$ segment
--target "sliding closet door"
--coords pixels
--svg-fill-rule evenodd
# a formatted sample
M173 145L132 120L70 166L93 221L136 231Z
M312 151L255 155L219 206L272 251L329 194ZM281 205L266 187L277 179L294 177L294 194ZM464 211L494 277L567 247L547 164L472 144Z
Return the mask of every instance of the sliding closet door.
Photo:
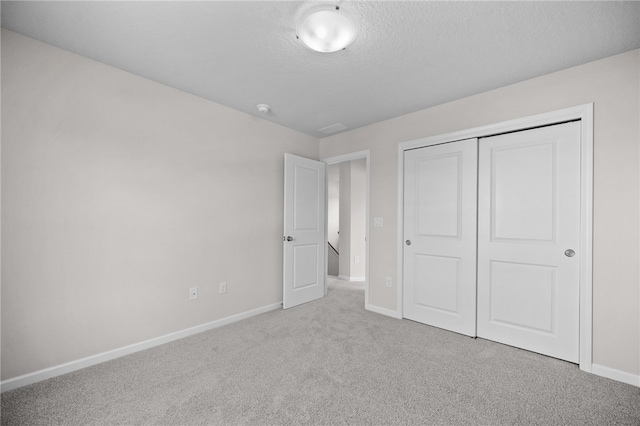
M409 319L475 337L476 325L476 233L477 165L477 138L445 144L405 151L404 211L404 269L403 316Z
M481 139L479 143L478 258L478 312L477 335L481 337L573 362L579 361L579 297L580 231L580 123L568 123Z

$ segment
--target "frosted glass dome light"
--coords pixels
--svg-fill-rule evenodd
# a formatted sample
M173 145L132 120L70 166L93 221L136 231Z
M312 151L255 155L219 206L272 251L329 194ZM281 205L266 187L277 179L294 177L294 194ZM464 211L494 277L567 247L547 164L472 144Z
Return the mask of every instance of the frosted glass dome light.
M357 31L355 24L352 19L341 11L338 6L319 6L311 9L301 16L296 26L296 35L308 47L313 50L324 53L336 52L343 49L351 44L355 38Z

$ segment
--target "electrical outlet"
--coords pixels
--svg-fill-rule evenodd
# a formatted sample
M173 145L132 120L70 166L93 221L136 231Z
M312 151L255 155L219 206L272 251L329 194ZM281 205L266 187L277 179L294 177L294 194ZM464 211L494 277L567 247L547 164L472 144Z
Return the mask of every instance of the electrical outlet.
M383 218L381 217L375 217L374 220L374 227L383 227Z
M225 282L220 282L219 287L219 293L221 294L225 294L227 291L227 283Z
M391 287L392 285L392 281L391 277L386 277L386 285L387 287Z
M198 297L198 291L197 287L193 287L189 289L189 299L192 300L196 300Z

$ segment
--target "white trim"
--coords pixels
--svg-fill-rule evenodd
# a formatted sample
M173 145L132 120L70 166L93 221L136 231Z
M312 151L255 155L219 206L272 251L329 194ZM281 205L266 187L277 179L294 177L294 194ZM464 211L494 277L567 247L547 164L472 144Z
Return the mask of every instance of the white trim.
M398 174L397 180L398 184L397 191L397 234L396 255L397 259L396 296L396 309L398 317L403 318L403 286L404 264L404 176L404 158L405 144L410 143L408 142L398 144L397 166Z
M282 303L279 302L223 318L210 322L147 340L105 352L30 373L6 380L0 382L1 393L7 391L38 382L75 371L111 360L193 335L229 324L261 314L282 308Z
M396 311L391 310L386 308L384 308L374 305L367 304L365 307L366 310L379 314L380 314L391 317L397 319L402 319L402 316Z
M592 372L592 332L593 326L592 322L593 292L593 174L593 103L584 105L579 117L581 121L581 234L580 251L584 254L581 258L580 269L580 367L583 371Z
M363 150L361 151L330 157L319 159L324 162L328 165L340 163L342 162L355 160L364 158L369 159L370 157L370 150Z
M366 281L366 277L354 277L342 275L339 275L337 278L340 280L346 281L357 282L364 282Z
M364 281L366 282L365 287L365 310L369 304L369 286L370 284L368 278L370 275L370 234L369 230L370 220L370 186L371 165L370 150L365 150L356 152L330 157L319 160L322 161L329 165L365 158L366 177L365 224L365 240L366 238L365 250L366 264ZM325 220L327 220L327 207L325 204ZM325 271L327 271L328 267L325 267ZM327 235L325 235L325 240L327 239ZM327 228L325 225L325 231Z
M640 375L636 375L597 364L592 364L591 373L614 380L628 384L638 387L640 387Z
M477 138L575 120L581 120L581 241L580 248L582 253L580 269L580 369L592 373L593 285L592 265L593 259L593 112L593 103L573 107L527 117L520 118L498 123L400 143L398 147L398 153L397 250L397 313L402 318L403 247L404 193L404 151L422 147L472 138Z
M399 148L401 152L411 149L466 139L486 137L508 132L518 131L568 121L593 118L593 104L589 103L556 111L520 118L478 127L414 140L400 143Z

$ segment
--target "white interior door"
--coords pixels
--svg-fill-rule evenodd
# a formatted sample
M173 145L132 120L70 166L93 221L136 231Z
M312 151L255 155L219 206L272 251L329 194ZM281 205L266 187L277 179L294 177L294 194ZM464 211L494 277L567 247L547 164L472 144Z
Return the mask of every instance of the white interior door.
M285 153L284 224L283 308L285 309L323 297L325 293L325 256L326 252L325 231L325 178L326 168L325 163Z
M580 231L580 123L568 123L480 139L479 145L478 265L478 311L477 334L481 337L573 362L579 361L579 297Z
M444 144L426 147L405 152L404 209L404 266L403 317L474 337L476 330L476 262L477 138Z

